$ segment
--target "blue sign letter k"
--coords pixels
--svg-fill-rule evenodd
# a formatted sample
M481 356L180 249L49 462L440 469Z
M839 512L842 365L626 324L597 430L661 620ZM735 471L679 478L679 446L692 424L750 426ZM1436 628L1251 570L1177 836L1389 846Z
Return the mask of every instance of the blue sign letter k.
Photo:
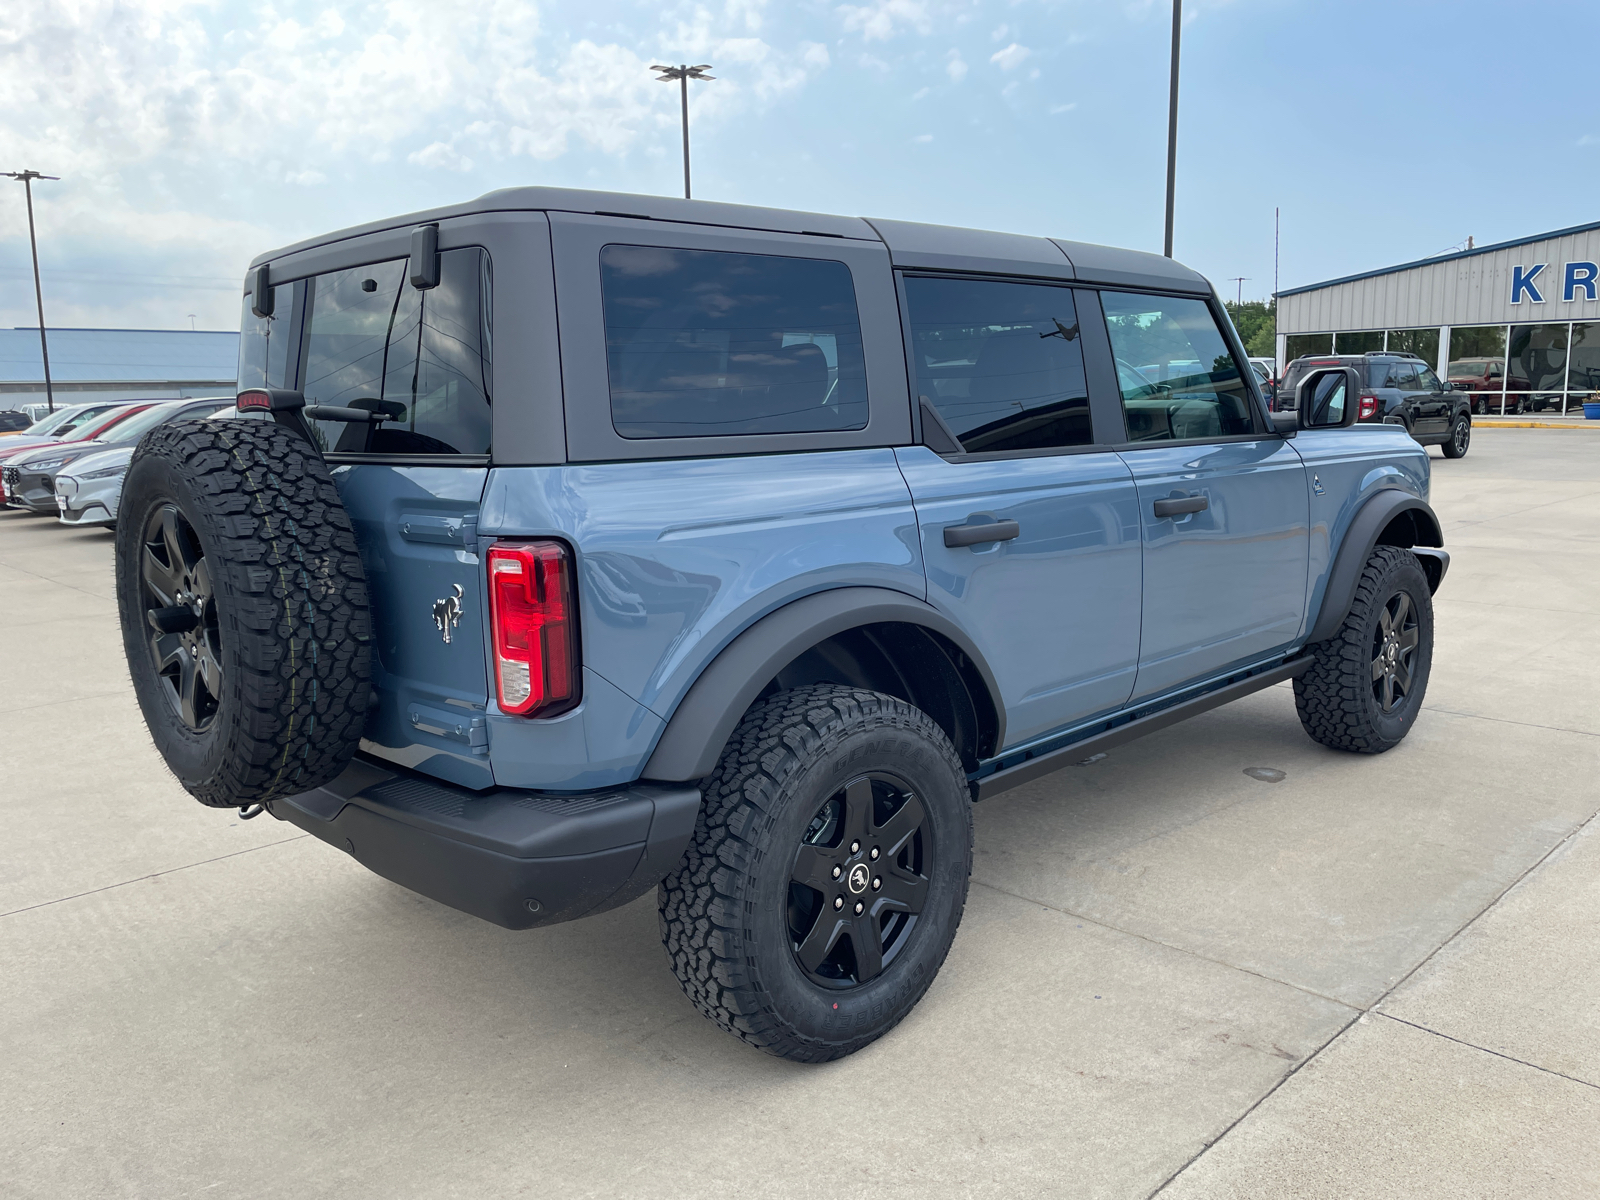
M1543 297L1533 282L1547 264L1541 262L1525 272L1523 266L1512 266L1511 304L1521 303L1524 291L1533 303L1543 303Z

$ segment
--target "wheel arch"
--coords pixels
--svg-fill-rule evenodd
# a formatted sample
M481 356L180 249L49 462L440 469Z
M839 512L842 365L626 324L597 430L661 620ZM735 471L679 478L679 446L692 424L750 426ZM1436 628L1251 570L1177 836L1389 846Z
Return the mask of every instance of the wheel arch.
M883 691L918 706L947 731L969 771L1004 743L1004 711L995 677L970 639L957 625L924 601L883 588L852 587L829 590L796 600L774 611L738 635L705 667L675 709L642 772L644 779L682 783L709 775L739 720L761 696L806 683L831 682Z
M1444 550L1441 526L1431 507L1422 499L1393 487L1371 496L1352 518L1335 556L1316 621L1308 636L1308 642L1321 642L1338 631L1350 609L1363 568L1374 547L1381 544L1414 549L1427 574L1431 590L1437 590L1450 560Z

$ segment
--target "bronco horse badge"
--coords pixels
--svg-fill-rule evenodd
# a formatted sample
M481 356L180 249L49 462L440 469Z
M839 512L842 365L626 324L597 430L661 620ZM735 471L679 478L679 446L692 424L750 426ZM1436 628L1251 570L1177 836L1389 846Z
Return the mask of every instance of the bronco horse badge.
M451 644L451 630L458 625L463 611L460 601L463 595L463 590L460 584L452 584L454 595L433 601L432 614L435 625L441 633L445 644Z

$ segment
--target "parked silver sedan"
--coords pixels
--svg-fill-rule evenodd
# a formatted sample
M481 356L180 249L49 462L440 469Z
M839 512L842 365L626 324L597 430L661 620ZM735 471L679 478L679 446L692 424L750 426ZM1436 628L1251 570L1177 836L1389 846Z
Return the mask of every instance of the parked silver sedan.
M115 525L124 478L136 445L122 445L83 457L55 477L54 490L59 519L63 524L88 527ZM237 409L228 407L209 414L202 408L194 413L196 417L204 415L211 419L228 419L237 416ZM218 398L217 404L229 403L225 398Z

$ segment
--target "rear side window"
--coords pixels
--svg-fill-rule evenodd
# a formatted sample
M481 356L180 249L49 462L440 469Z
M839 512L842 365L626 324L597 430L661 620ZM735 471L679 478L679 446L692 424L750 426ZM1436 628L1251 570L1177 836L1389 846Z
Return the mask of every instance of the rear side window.
M1391 363L1386 365L1376 365L1372 372L1375 382L1373 386L1385 387L1405 391L1416 391L1418 386L1416 367L1408 363Z
M924 424L929 407L964 452L1035 450L1088 445L1093 441L1079 330L1072 291L1065 287L1004 282L911 276L905 280L918 390L924 404Z
M1117 369L1129 439L1137 442L1221 437L1255 432L1249 400L1242 374L1207 304L1197 299L1105 292L1101 296Z
M388 418L369 438L367 425L329 421L310 421L315 435L328 451L397 454L488 454L491 425L491 332L489 259L482 249L466 248L441 253L439 285L423 291L410 286L404 259L323 274L304 281L302 296L307 327L299 379L307 403L382 411Z
M862 338L852 277L845 263L829 260L626 245L604 246L600 258L612 422L624 438L672 438L856 430L867 426L868 408Z

